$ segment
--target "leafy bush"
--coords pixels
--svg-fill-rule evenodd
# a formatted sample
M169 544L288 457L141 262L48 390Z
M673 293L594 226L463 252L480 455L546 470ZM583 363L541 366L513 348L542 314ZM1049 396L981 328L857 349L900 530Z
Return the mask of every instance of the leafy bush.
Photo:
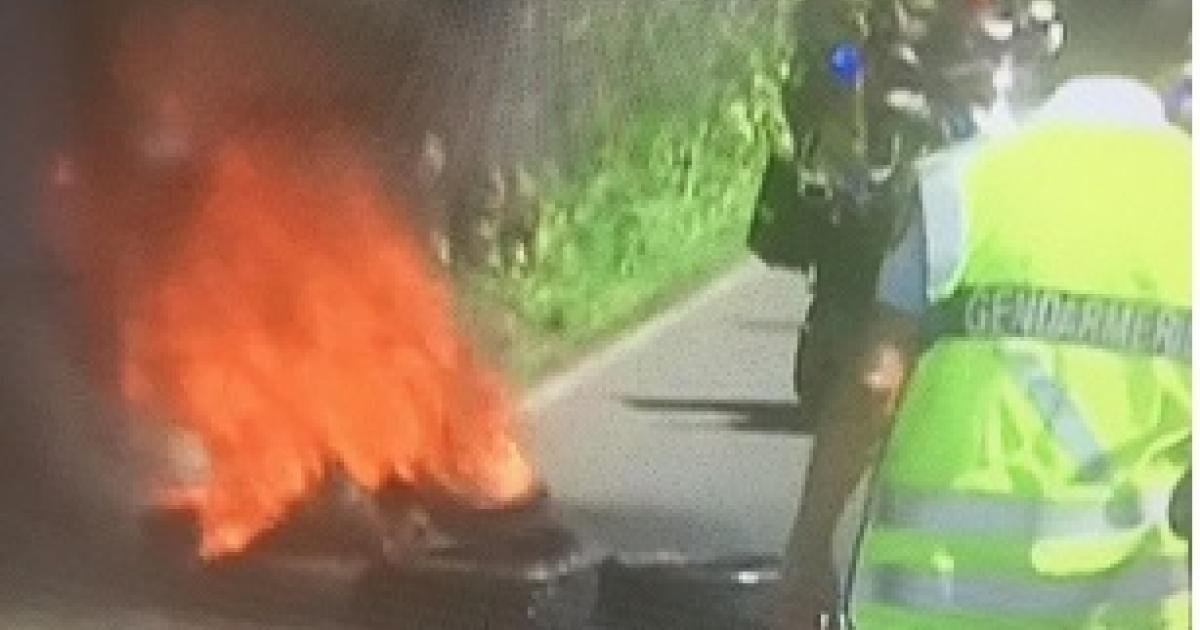
M566 149L551 165L521 176L523 196L531 200L530 227L514 238L495 237L490 263L471 278L474 291L504 304L517 320L511 363L525 377L537 374L556 359L626 325L740 256L767 151L788 142L781 104L781 86L787 71L788 45L784 23L795 0L728 0L719 3L688 0L625 0L600 3L582 0L577 5L563 8L560 71L571 75L561 82L556 120L550 121Z

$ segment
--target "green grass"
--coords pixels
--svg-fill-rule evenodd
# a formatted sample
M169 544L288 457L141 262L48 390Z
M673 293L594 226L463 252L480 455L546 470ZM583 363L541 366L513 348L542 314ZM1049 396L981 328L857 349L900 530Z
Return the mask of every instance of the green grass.
M564 124L584 125L569 131L589 139L566 173L526 176L524 185L535 206L533 227L525 237L495 244L489 265L468 275L468 300L489 311L500 307L508 316L501 328L503 360L520 381L531 382L607 338L654 313L743 256L745 236L767 153L787 142L780 98L787 51L778 22L791 0L758 0L758 14L723 13L704 3L680 2L627 3L616 25L595 17L590 36L610 42L616 66L609 77L601 73L590 89L610 94L584 113L567 111ZM643 56L653 51L669 50L673 36L682 49L668 58ZM649 64L645 73L629 72L629 64ZM694 31L706 24L714 30L703 38Z

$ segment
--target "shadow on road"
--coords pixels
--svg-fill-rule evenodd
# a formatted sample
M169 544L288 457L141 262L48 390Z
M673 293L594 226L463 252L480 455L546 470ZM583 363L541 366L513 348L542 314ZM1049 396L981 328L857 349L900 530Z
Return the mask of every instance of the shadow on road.
M694 418L699 414L719 416L723 427L731 430L764 433L810 434L812 429L811 423L800 415L798 403L786 401L725 400L713 399L624 397L621 402L626 406L639 411L647 411L665 415L668 420L675 421L682 425L690 424L698 428L711 427L714 423Z

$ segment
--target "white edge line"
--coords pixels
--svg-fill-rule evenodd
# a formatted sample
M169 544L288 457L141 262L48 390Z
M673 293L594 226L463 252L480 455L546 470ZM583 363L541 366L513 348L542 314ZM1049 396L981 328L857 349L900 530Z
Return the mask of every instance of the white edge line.
M630 353L685 319L690 314L722 296L746 280L753 274L768 268L752 256L748 260L740 263L704 288L612 342L605 347L565 370L546 379L527 392L523 398L521 407L529 422L548 406L560 400L582 384Z

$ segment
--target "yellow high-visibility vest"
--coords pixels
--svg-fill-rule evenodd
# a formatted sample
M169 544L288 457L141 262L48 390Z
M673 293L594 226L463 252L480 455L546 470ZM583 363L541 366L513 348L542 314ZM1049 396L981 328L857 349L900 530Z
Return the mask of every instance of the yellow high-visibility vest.
M1172 129L1046 121L986 146L968 160L959 177L964 224L962 263L942 286L929 287L936 300L930 321L951 333L934 337L918 361L877 473L875 489L852 576L848 608L856 630L955 629L1187 628L1189 619L1187 547L1168 531L1167 499L1188 465L1191 434L1190 306L1191 164L1188 138Z

